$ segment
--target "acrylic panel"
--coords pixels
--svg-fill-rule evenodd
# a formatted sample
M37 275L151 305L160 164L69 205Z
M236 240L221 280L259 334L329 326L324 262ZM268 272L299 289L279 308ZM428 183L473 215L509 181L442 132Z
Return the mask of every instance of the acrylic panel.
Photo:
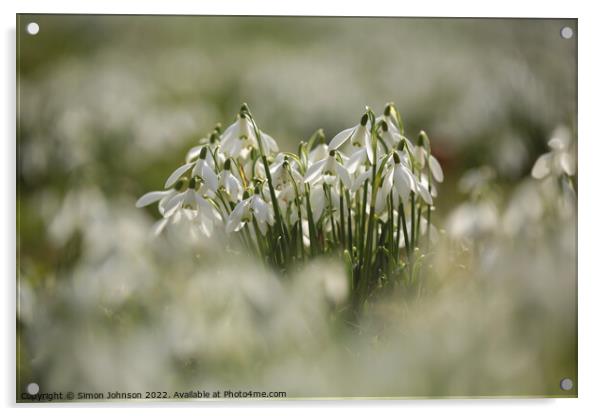
M17 15L17 402L179 401L184 400L511 397L577 397L577 19L395 18L71 15L29 15Z

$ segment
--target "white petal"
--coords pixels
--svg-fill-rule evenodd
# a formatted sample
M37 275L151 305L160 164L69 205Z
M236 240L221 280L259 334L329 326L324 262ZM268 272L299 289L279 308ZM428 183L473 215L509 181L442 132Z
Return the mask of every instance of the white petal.
M346 164L345 165L349 171L352 175L366 159L367 155L366 149L363 148L358 150L350 156Z
M158 201L172 192L171 189L167 191L155 191L147 193L140 197L136 202L135 206L138 208L144 207Z
M168 188L175 184L178 179L195 164L195 162L191 162L183 165L176 169L168 178L165 184L165 188Z
M278 146L276 141L269 135L263 132L261 132L262 143L264 147L264 149L273 152L278 152Z
M202 179L203 179L209 188L210 189L214 192L216 192L218 187L218 180L217 176L211 168L206 164L203 167L201 174Z
M312 207L312 213L314 222L317 222L322 214L325 204L325 196L324 192L322 188L315 187L312 191L310 195L310 200Z
M258 221L257 224L259 228L262 235L265 235L267 231L267 224L266 222Z
M185 193L179 193L172 198L166 203L164 216L167 217L171 216L178 209L182 203L183 200L186 195Z
M323 159L319 161L310 166L305 176L305 181L306 183L313 182L321 173L327 160L328 159Z
M238 203L235 208L230 215L227 222L226 229L227 232L231 232L240 230L244 224L240 221L245 210L248 200L243 200Z
M349 189L353 192L356 192L364 183L367 180L371 177L371 172L370 170L366 170L366 171L357 176L351 188Z
M374 150L372 146L371 139L371 135L367 133L366 134L364 140L364 144L366 151L368 159L372 165L374 162Z
M335 165L335 168L339 177L343 183L346 188L351 188L352 184L350 175L346 168L337 162Z
M564 152L559 155L558 160L559 164L564 172L569 175L571 176L575 174L575 167L569 154L569 153Z
M443 172L441 167L439 163L435 157L431 155L430 154L429 160L429 164L430 170L434 178L437 182L442 182L444 178Z
M187 153L186 156L186 162L190 164L191 160L197 157L198 157L203 146L201 145L200 145L192 147Z
M433 203L432 198L428 190L428 188L418 181L415 181L416 188L418 192L418 193L425 202L430 205Z
M357 126L356 126L349 128L342 131L335 136L330 142L328 148L329 150L333 150L337 149L345 142L350 138Z
M551 169L552 153L547 153L540 156L535 163L532 169L531 175L537 179L541 179L545 177L550 174Z
M169 218L163 218L155 223L152 228L152 233L155 237L156 236L160 235L168 223L169 222Z
M393 184L393 179L394 169L392 169L387 172L383 180L382 187L382 192L386 195L388 195L392 188Z

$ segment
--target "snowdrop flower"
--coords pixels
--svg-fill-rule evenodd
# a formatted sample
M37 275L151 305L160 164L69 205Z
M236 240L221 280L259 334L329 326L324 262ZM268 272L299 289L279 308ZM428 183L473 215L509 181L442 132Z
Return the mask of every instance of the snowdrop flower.
M372 164L374 161L374 157L371 138L371 127L368 114L367 113L362 116L359 124L353 127L344 130L337 134L330 142L328 147L330 151L339 149L344 144L348 142L354 147L358 149L352 154L360 153L357 157L366 157Z
M323 159L327 157L329 153L328 145L321 143L316 146L309 152L308 159L312 164Z
M274 162L270 168L270 172L273 184L276 190L279 190L291 184L294 178L295 183L299 184L303 182L303 176L299 173L296 161L291 161L288 157L281 153L277 155L277 156Z
M238 201L240 198L242 191L242 186L240 182L236 176L232 174L231 169L231 159L227 159L224 163L223 170L219 173L218 180L218 189L226 194L228 198L231 202Z
M199 183L197 178L191 178L189 182L188 187L185 191L179 193L169 199L165 206L164 216L166 220L175 215L174 220L178 219L182 216L194 222L207 237L211 236L215 222L220 221L221 216L214 206L198 193L195 189Z
M552 138L549 140L548 145L551 149L551 151L540 156L535 163L532 169L531 175L537 179L542 179L550 175L558 177L564 174L571 176L575 174L574 156L570 150L571 137L567 127L561 127L556 129Z
M166 181L165 186L167 188L171 186L186 172L192 168L191 176L200 178L202 184L204 184L213 192L217 192L218 178L214 171L214 163L213 158L207 146L204 146L200 151L199 156L197 160L183 165L178 168L170 175Z
M416 190L416 179L409 168L402 160L397 152L393 152L393 166L384 176L382 186L382 191L386 197L392 190L394 199L396 202L400 199L403 201L407 201L411 191Z
M237 158L241 158L245 159L253 148L259 149L259 142L254 130L252 122L246 112L242 111L238 116L236 121L225 130L221 138L221 149L227 157ZM261 138L261 143L263 148L266 153L277 152L278 148L276 141L272 137L261 131L259 131Z
M449 215L447 222L447 228L451 237L455 239L461 239L465 238L472 239L477 239L487 235L496 231L498 224L499 215L496 207L489 201L484 200L476 202L467 202L460 205Z
M428 168L434 179L438 182L442 182L444 178L443 171L437 159L427 150L426 146L430 147L428 137L424 131L421 131L418 137L417 144L414 150L414 155L418 165L419 169Z
M386 125L388 130L392 133L397 135L401 135L403 131L400 131L400 126L398 125L397 114L394 104L390 103L386 105L382 116L379 116L376 121L382 123L384 122Z
M219 123L209 137L205 137L199 140L199 145L193 147L187 152L186 157L186 162L188 163L192 161L198 157L203 147L207 146L214 153L219 146L220 130L221 127Z
M239 202L228 218L226 226L226 232L233 232L238 231L255 217L258 226L262 235L266 234L268 225L274 225L274 214L271 206L262 199L259 188L257 186L253 195Z
M319 161L310 166L306 173L305 178L305 183L315 184L321 179L323 179L325 183L332 184L339 178L347 188L350 188L352 184L348 170L336 159L336 150L331 150L326 158Z
M391 125L382 119L380 125L382 132L381 136L389 148L389 149L393 149L398 147L403 138L399 132L395 129L394 131L390 126Z
M158 207L159 211L162 215L165 213L165 205L170 199L172 197L182 190L188 180L185 178L180 178L172 189L161 191L155 191L149 192L140 197L136 202L135 206L138 208L142 208L158 201L159 201Z
M328 203L332 202L332 209L338 212L340 208L340 194L337 188L333 186L325 186L321 187L315 187L310 190L310 199L313 217L317 221L321 216L327 204ZM343 214L346 219L347 217L347 205L345 199L343 202ZM338 213L333 217L337 223L340 219L340 215ZM326 227L330 229L330 224L326 222Z

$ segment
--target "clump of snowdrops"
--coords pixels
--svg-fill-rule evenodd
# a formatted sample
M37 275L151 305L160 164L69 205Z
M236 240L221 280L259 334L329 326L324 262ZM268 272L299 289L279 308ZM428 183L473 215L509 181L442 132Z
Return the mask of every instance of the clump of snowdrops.
M135 204L140 208L156 202L162 218L154 225L154 233L158 235L167 227L185 223L195 238L207 239L219 234L226 237L225 244L231 248L237 245L255 254L285 276L298 264L316 256L333 255L342 257L347 266L353 307L361 307L374 289L416 280L422 253L437 232L431 221L437 182L442 182L444 177L440 164L432 154L429 137L422 131L414 142L405 136L402 120L394 104L389 103L378 118L369 107L358 119L358 124L339 132L328 143L322 129L317 130L309 139L299 144L297 153L279 151L276 140L260 129L248 106L243 104L233 123L223 131L219 123L212 133L187 152L184 163L169 175L162 190L146 193Z

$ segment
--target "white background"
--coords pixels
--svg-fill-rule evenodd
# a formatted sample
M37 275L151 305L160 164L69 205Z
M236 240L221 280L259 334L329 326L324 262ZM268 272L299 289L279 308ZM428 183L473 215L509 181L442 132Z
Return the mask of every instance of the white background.
M0 155L0 200L2 245L0 251L0 264L3 272L0 305L2 312L0 341L2 369L0 380L1 403L10 413L18 411L27 413L40 410L54 414L90 412L100 414L112 413L121 414L165 414L177 410L192 413L229 413L236 411L254 414L295 414L344 412L348 414L362 414L375 411L392 414L424 414L467 415L523 413L553 415L600 414L601 361L602 349L601 337L602 274L598 265L602 257L602 244L598 239L602 214L600 203L600 162L598 154L602 152L601 58L602 18L593 1L562 1L528 2L524 0L508 0L493 3L480 1L399 1L387 3L381 0L332 2L309 0L291 2L262 0L214 1L158 0L52 1L27 1L11 2L4 0L1 4L2 31L0 77L2 96L0 107L2 136ZM15 275L16 238L15 195L16 184L15 83L15 13L89 13L174 14L357 15L503 17L555 17L578 18L579 66L579 304L579 399L463 400L382 401L278 402L197 403L174 405L150 404L140 409L132 406L121 409L114 405L78 407L74 405L57 404L34 407L15 404Z

